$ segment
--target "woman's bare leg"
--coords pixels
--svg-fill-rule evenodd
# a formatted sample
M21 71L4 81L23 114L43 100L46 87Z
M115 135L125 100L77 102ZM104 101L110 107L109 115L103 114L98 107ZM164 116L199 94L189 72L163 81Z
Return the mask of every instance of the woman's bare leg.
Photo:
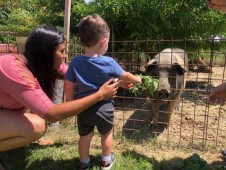
M2 109L0 109L0 151L3 151L12 149L27 145L28 144L35 140L40 138L46 130L46 124L45 120L38 116L38 115L30 113L25 113L21 111L17 111Z

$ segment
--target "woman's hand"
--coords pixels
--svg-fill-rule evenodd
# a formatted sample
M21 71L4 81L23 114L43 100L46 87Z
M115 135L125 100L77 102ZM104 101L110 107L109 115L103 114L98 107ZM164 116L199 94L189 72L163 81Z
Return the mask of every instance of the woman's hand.
M109 80L101 86L97 93L98 93L102 96L102 100L104 100L116 97L118 87L119 83L120 82L114 82L114 79L111 79Z

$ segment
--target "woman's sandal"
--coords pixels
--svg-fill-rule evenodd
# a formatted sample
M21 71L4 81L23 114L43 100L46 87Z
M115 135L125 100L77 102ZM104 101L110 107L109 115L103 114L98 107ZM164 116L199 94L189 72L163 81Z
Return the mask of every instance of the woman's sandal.
M43 138L43 137L31 143L36 144L42 146L47 146L55 144L54 143L54 141L53 140L48 138Z

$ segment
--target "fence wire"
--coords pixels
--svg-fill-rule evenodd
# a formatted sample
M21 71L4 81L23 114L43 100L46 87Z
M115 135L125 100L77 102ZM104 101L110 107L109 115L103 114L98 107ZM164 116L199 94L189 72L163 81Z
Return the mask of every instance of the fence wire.
M189 60L188 64L189 70L185 77L186 81L184 85L184 89L178 103L180 103L176 110L174 109L169 121L163 123L159 118L156 124L152 122L154 117L151 105L151 100L155 100L146 92L135 96L127 90L120 88L114 101L115 111L115 118L114 135L136 142L148 141L162 144L186 146L225 146L226 122L225 106L213 105L208 104L208 93L217 86L225 81L225 67L226 59L225 51L226 43L224 39L208 39L204 40L186 39L176 40L172 39L170 40L151 40L129 41L119 41L109 42L109 49L106 55L113 57L125 70L137 74L145 74L145 70L147 66L148 61L165 48L178 47L186 51ZM83 53L82 49L77 41L71 41L69 45L69 55L68 62L70 63L71 59L77 55ZM11 40L8 42L2 42L2 44L17 44ZM0 55L9 51L0 50Z

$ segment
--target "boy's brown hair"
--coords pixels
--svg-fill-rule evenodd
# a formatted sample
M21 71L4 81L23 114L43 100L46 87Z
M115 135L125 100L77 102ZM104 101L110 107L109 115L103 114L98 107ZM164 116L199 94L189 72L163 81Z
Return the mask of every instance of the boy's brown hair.
M90 47L96 45L100 39L101 38L105 37L109 38L110 36L110 30L108 25L104 19L99 15L97 14L92 14L94 15L89 15L81 19L81 20L79 23L78 28L80 39L81 42L83 46Z

